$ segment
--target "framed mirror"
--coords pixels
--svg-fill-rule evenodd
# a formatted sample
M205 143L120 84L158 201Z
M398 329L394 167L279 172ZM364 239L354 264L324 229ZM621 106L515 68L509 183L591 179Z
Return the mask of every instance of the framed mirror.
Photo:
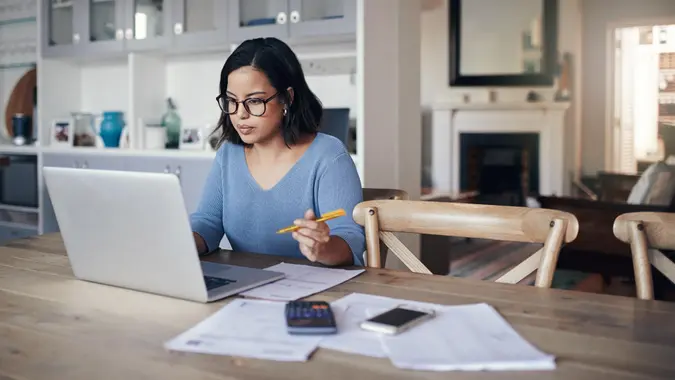
M557 20L558 0L448 0L449 22L449 77L451 86L549 86L553 84L557 61Z

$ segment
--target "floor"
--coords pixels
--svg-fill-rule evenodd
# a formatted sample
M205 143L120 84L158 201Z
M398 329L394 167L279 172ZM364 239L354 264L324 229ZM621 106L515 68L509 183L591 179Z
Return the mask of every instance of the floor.
M450 248L451 256L449 276L473 278L489 281L493 281L538 250L541 244L519 243L476 239L450 238ZM563 270L557 270L554 278L552 287L557 288L578 290L588 292L634 297L636 293L633 281L628 278L612 278L609 284L603 283L602 279L598 274ZM534 284L535 273L520 282L521 284L530 285Z

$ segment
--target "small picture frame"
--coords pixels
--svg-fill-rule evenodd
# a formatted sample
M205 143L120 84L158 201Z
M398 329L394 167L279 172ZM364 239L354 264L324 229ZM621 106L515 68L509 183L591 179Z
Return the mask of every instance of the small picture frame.
M199 127L182 127L181 132L179 144L179 149L192 150L203 150L205 143L204 129Z
M73 119L57 119L52 122L51 126L50 135L50 145L54 146L58 146L65 147L63 146L73 147L73 141L74 137L73 130Z

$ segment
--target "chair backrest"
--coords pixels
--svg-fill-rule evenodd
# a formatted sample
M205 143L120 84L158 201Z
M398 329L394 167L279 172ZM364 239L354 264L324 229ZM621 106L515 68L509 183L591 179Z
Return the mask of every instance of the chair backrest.
M420 273L431 273L392 233L399 232L487 239L545 244L541 249L500 278L498 282L516 283L538 269L535 285L541 287L550 287L561 244L573 241L578 233L578 221L574 215L562 211L537 208L481 205L475 204L401 200L376 200L362 202L354 208L353 217L356 222L365 227L368 256L373 252L378 252L380 239L393 251L410 270Z
M397 189L375 188L363 188L363 201L382 200L408 200L409 196L406 191ZM380 244L379 252L376 256L374 251L372 255L367 254L365 258L366 265L376 267L383 267L386 265L386 261L388 254L388 249L386 244Z
M637 297L641 299L654 299L651 265L653 265L671 281L675 283L675 264L659 250L675 250L675 214L663 212L636 212L622 214L616 218L613 227L614 235L623 242L630 244L636 282Z

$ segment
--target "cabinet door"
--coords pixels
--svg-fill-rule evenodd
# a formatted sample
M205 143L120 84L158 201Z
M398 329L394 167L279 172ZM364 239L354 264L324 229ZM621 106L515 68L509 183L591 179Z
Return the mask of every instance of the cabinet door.
M247 39L259 37L276 37L282 39L288 38L288 2L285 0L229 0L228 18L230 40L239 43Z
M126 26L125 31L125 48L130 51L151 50L165 48L170 45L172 32L171 11L173 3L174 4L172 0L126 0L125 15Z
M45 153L43 156L43 166L50 167L70 167L77 168L81 167L82 161L80 156L67 154L49 153Z
M290 0L290 11L289 15L290 25L290 37L325 36L347 34L356 34L356 0Z
M125 157L119 156L112 156L84 155L78 158L79 168L85 168L101 170L125 170Z
M76 26L76 20L83 18L84 16L81 0L40 0L43 1L41 9L40 19L43 24L42 31L42 44L41 42L42 54L45 57L55 57L74 56L79 50L82 37Z
M125 157L125 169L129 171L160 173L173 173L174 168L172 168L172 159L165 157L133 157Z
M48 167L61 167L84 168L107 170L124 170L124 157L118 156L79 154L47 153L45 153L43 157L43 166Z
M197 208L200 201L206 180L213 164L213 158L186 158L175 161L175 167L174 171L180 180L185 204L188 214L193 213Z
M124 48L124 21L126 0L80 0L83 4L84 13L86 17L79 19L78 24L82 35L86 38L82 42L83 46L83 50L85 54L109 52L122 52Z
M0 225L0 245L5 245L13 240L19 239L23 238L38 235L37 230L33 229L28 229L12 227Z
M174 0L174 4L172 9L173 19L172 34L173 32L173 45L177 48L183 50L190 50L207 46L220 45L224 46L228 43L227 36L227 3L222 0Z

